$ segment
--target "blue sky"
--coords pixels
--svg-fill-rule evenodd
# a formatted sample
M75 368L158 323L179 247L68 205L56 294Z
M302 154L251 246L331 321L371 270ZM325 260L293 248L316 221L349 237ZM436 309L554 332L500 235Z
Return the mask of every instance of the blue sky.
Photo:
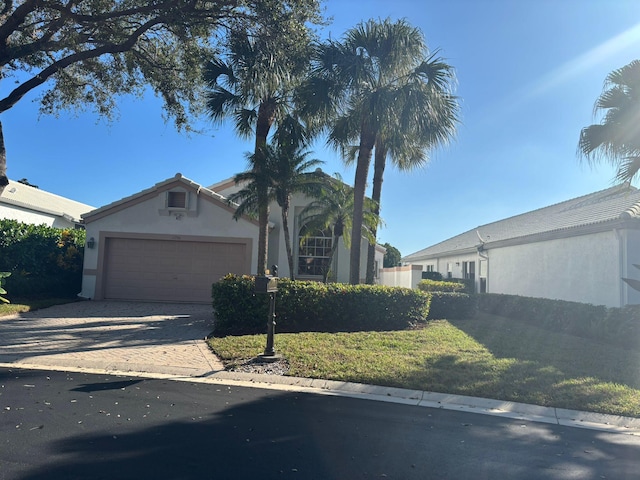
M324 4L333 21L322 33L337 38L358 22L372 18L405 18L424 32L429 48L438 50L456 70L462 117L457 137L450 146L432 153L432 163L425 169L408 173L387 168L383 187L382 212L385 225L379 233L380 243L388 242L407 255L462 232L487 223L612 186L613 168L606 166L591 168L579 162L576 151L580 128L594 122L593 103L601 91L606 74L640 57L640 3L636 0L384 0L328 0ZM62 113L57 117L39 116L34 92L2 116L8 159L8 175L15 180L25 178L42 189L98 207L125 197L179 173L206 186L246 169L244 155L253 143L236 138L230 126L215 126L203 121L204 133L187 135L176 132L171 123L163 123L160 102L151 95L142 100L121 98L119 118L109 125L91 114ZM353 182L354 168L345 168L336 153L326 149L321 139L314 149L316 157L325 161L324 171L341 173L346 181Z

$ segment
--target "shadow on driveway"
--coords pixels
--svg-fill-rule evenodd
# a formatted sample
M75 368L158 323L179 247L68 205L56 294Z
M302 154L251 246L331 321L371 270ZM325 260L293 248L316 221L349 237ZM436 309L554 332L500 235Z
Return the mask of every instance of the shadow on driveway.
M17 362L41 366L80 367L115 370L184 374L197 370L200 374L221 368L211 363L218 360L208 349L203 340L213 329L213 316L211 306L198 304L174 304L104 301L86 301L54 306L49 308L0 318L0 363Z

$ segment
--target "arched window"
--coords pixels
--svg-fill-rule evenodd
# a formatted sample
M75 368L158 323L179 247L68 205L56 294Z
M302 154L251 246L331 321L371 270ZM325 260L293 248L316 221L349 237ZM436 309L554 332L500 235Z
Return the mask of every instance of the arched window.
M332 239L331 232L327 230L323 231L314 231L311 235L304 238L307 234L306 225L300 229L299 238L298 271L297 276L312 276L323 277L330 267L330 255L332 244Z

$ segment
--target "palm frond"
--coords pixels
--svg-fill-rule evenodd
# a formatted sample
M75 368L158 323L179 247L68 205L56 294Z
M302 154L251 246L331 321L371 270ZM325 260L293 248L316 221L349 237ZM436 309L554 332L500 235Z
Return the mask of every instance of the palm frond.
M242 98L230 91L220 86L217 86L206 94L205 101L206 109L210 117L215 122L221 122L227 114L228 111L233 111L237 106L242 104Z
M234 75L233 68L228 64L219 58L215 58L207 62L203 71L203 77L206 84L212 89L222 84L235 85L238 81L237 77ZM221 77L226 77L222 79Z
M592 166L599 162L606 162L616 167L617 171L615 178L617 182L630 181L636 177L640 152L640 60L635 60L627 65L613 71L608 75L604 83L603 91L594 104L594 116L602 114L600 122L581 129L577 151L580 158L585 160Z
M254 219L257 218L258 212L258 204L256 192L253 188L248 187L232 194L228 197L227 201L229 205L235 206L234 219L237 220L243 216L247 216Z
M450 93L455 85L456 80L453 67L447 63L442 57L438 56L439 51L435 51L413 71L417 76L431 86L443 93Z
M234 113L234 117L235 129L239 136L243 138L250 138L254 133L254 126L257 120L258 115L256 110L247 108L237 108Z
M630 182L639 175L640 171L640 156L633 157L628 157L623 160L620 164L616 173L616 177L615 178L618 183Z

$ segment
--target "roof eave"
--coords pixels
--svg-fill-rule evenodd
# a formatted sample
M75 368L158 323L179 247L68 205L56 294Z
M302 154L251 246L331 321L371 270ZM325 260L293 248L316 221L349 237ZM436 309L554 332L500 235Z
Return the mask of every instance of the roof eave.
M605 232L623 228L630 229L640 229L640 218L631 218L627 216L623 217L596 223L561 229L502 240L482 244L482 250L486 251L493 249L554 240L573 237ZM402 259L403 262L413 262L468 254L477 252L481 244L476 245L476 246L430 254L411 256Z

